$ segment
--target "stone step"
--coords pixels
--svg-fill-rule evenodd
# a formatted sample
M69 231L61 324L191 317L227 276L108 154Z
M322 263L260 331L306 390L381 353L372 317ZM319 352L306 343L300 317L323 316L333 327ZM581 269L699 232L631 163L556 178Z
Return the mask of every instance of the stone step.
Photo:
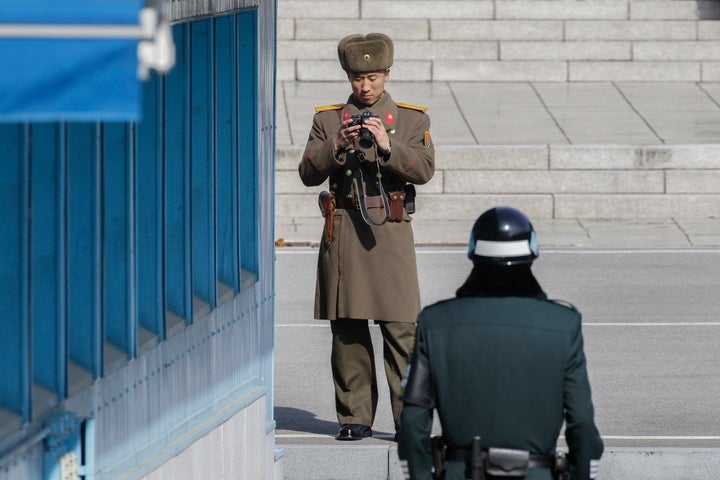
M400 467L395 444L368 444L364 441L357 444L291 444L279 445L284 449L283 468L286 480L404 480ZM720 449L710 448L633 448L613 447L606 449L601 461L598 480L623 479L635 479L672 480L682 478L720 478Z
M579 46L562 46L554 55L573 55L587 57L586 59L532 60L477 60L473 59L395 60L393 78L400 81L426 82L430 81L469 82L594 82L617 81L628 82L645 81L682 82L720 82L720 59L716 49L705 58L686 61L678 60L597 60L590 58L595 54L583 52L577 54ZM317 60L286 59L278 60L277 79L281 81L325 82L343 80L344 74L338 67L337 60ZM682 46L694 51L699 48L695 46ZM673 57L680 57L683 53L674 53Z
M349 32L379 31L390 34L395 42L394 79L411 81L720 81L720 21L720 4L707 0L695 2L676 0L641 1L569 0L558 1L518 0L424 2L365 0L338 0L330 10L316 0L279 0L278 5L278 81L342 81L345 75L337 67L336 42Z
M629 170L714 170L720 168L720 144L710 144L648 145L585 145L581 144L563 145L436 145L436 167L447 170L533 170L544 169L567 170L600 170L604 169ZM304 146L277 146L276 151L276 171L296 171L304 150Z
M492 206L503 205L514 206L534 218L568 219L572 218L601 219L673 218L703 218L716 217L720 207L720 194L696 195L691 194L671 195L655 194L639 195L635 194L613 195L602 195L598 194L578 195L531 194L523 195L481 195L430 194L419 196L416 202L418 211L412 216L423 221L468 218L475 218L478 213ZM276 214L284 218L319 218L319 213L316 194L285 195L276 195Z
M389 3L384 0L335 0L331 9L324 0L278 0L278 19L331 19L335 22L348 21L367 21L421 19L435 19L536 20L558 19L563 20L581 19L608 20L693 20L718 18L720 8L714 0L689 1L685 0L546 0L448 0L441 2L418 2L411 0L397 0ZM339 28L331 23L323 25L323 30L333 31Z
M436 153L436 174L429 184L418 186L417 212L415 218L426 220L435 219L470 218L489 205L505 204L514 206L537 218L630 218L653 217L713 217L720 210L720 146L712 144L696 145L661 145L639 146L595 145L499 145L438 146ZM313 218L318 216L317 194L328 186L305 187L298 178L297 167L303 151L302 146L277 147L276 168L276 216L280 218Z

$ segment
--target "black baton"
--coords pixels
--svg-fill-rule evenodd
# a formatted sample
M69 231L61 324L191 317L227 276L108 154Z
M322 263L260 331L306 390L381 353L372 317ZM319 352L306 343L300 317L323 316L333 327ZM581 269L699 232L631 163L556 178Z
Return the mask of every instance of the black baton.
M481 437L475 436L472 441L471 454L471 480L485 480L485 476L484 467L483 457L481 445Z

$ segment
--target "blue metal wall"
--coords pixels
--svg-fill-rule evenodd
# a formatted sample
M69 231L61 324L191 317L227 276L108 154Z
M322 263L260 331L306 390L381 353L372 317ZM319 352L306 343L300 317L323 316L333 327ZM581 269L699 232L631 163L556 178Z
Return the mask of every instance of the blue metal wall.
M140 448L152 450L169 429L189 430L188 417L201 422L202 413L226 397L256 392L269 397L267 421L272 426L272 214L274 139L274 5L265 4L266 24L259 24L257 9L174 25L177 65L166 77L153 76L143 87L143 120L139 123L64 123L0 124L0 216L0 326L0 478L37 472L37 454L27 440L31 433L45 440L45 452L58 418L47 416L58 409L73 413L62 421L76 425L61 437L76 439L64 447L56 442L54 458L73 448L84 448L83 470L89 479L99 471L111 476L133 462ZM45 478L58 473L45 453ZM137 413L137 421L128 421L128 412Z

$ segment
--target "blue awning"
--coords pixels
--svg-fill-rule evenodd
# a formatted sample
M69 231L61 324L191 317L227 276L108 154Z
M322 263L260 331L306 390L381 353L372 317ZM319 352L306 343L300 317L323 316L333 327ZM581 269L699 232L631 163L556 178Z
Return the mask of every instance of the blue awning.
M139 44L143 41L152 53L153 38L158 33L159 12L145 7L145 0L3 0L0 4L0 102L0 122L50 121L137 121L140 115L141 80L138 75L148 68L138 64ZM146 13L149 9L152 13L147 23Z

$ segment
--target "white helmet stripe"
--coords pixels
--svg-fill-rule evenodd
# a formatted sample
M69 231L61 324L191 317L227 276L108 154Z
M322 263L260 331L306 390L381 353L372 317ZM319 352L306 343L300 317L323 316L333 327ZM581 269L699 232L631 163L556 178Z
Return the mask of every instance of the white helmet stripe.
M486 257L514 257L531 255L530 243L528 240L510 241L495 241L477 240L476 242L474 251L475 255Z

